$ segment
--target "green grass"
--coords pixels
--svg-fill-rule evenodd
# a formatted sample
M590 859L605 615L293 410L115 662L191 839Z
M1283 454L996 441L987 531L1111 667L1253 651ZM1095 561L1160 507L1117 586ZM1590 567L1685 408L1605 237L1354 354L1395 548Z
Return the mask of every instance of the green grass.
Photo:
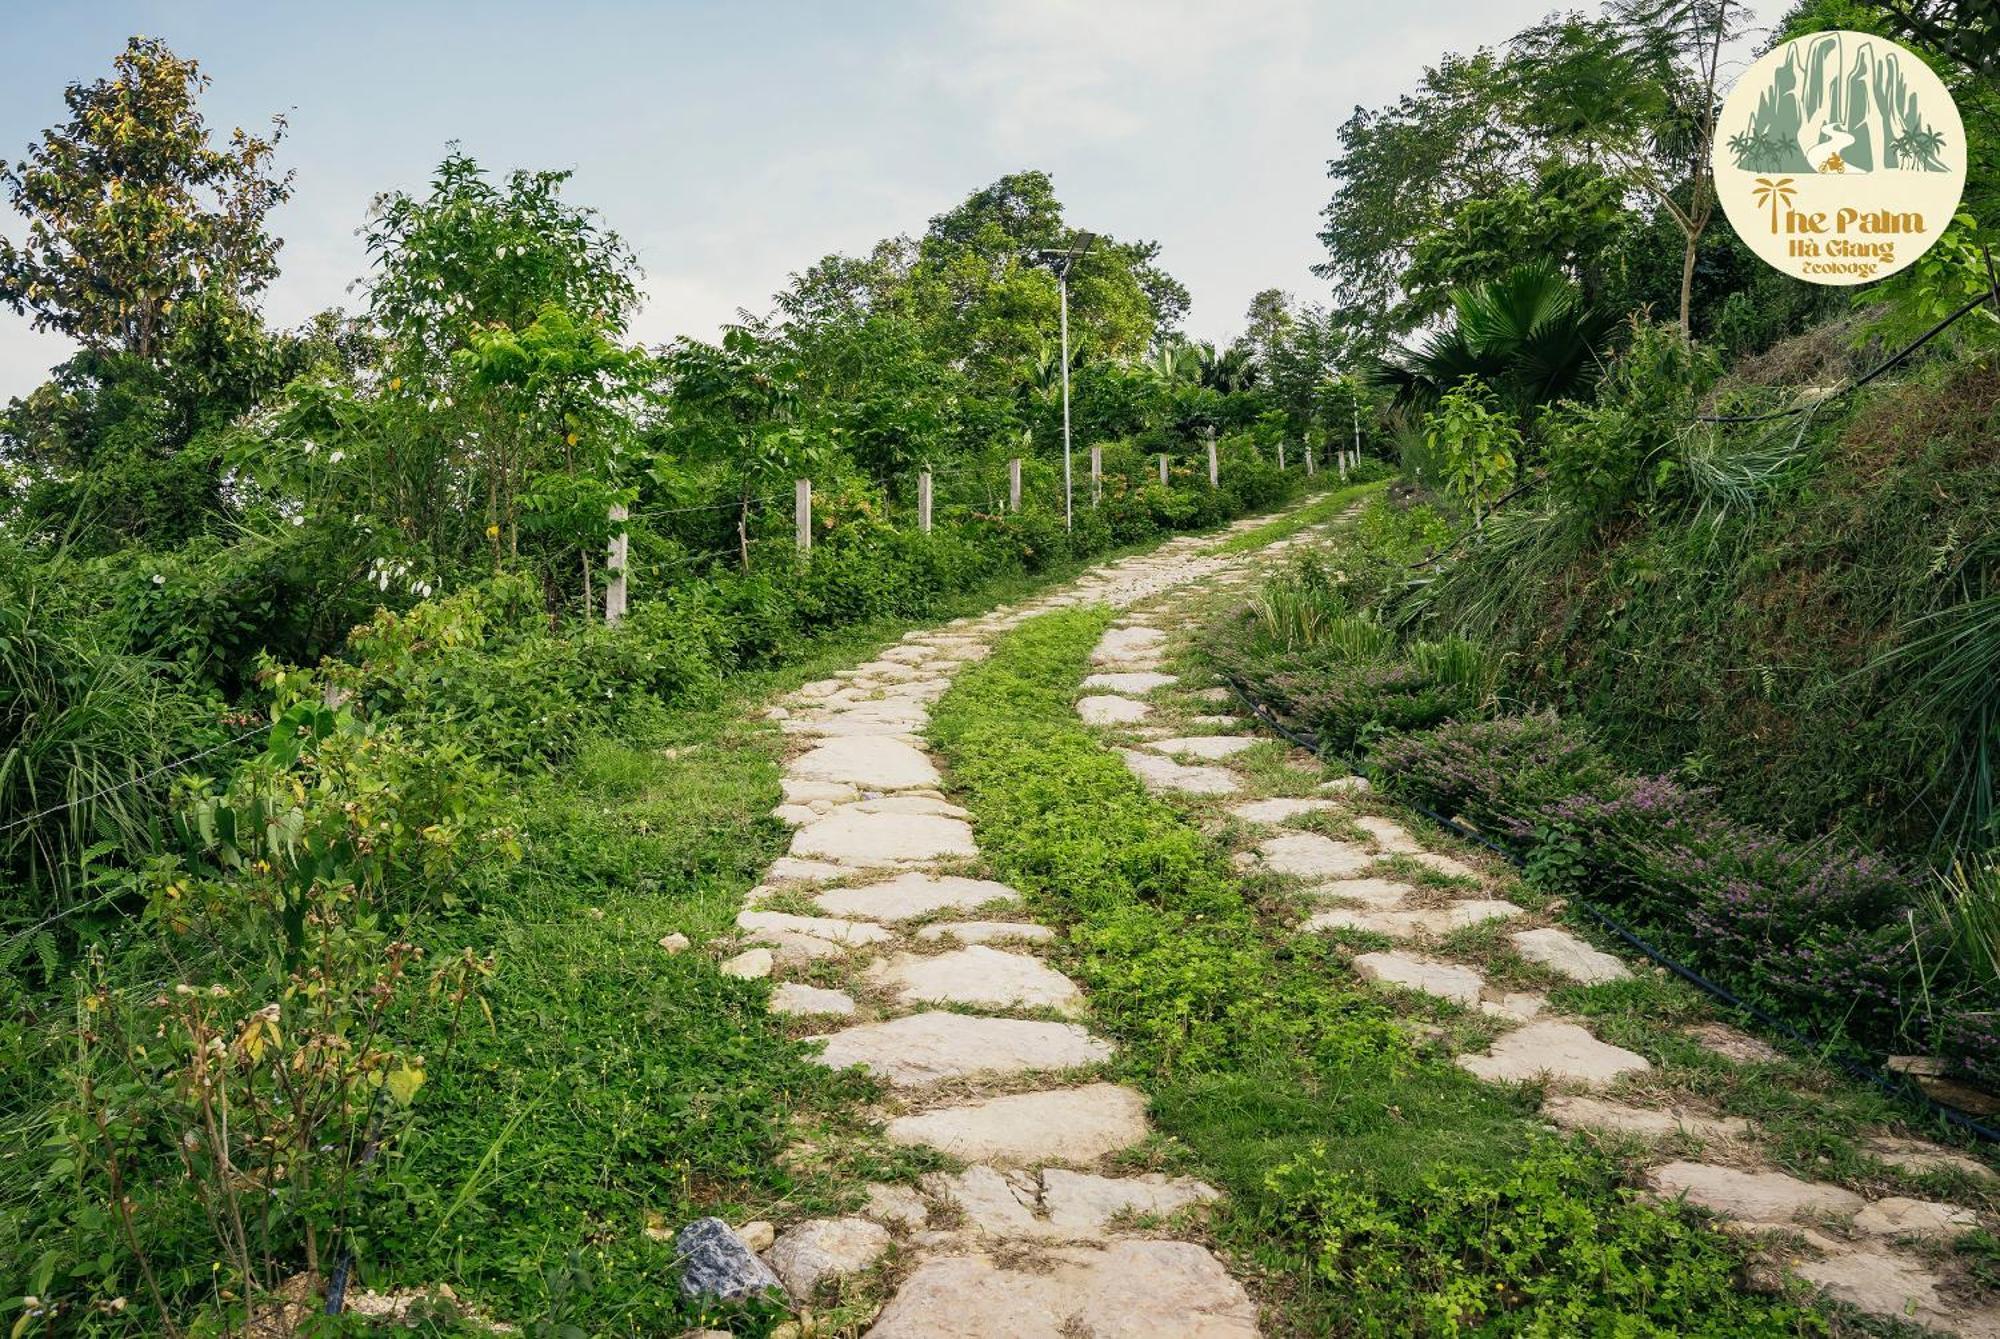
M1026 622L956 681L937 709L931 738L946 754L997 874L1024 890L1041 916L1067 930L1067 969L1088 988L1097 1023L1120 1041L1120 1077L1150 1093L1156 1122L1181 1152L1176 1161L1229 1192L1213 1230L1285 1334L1677 1334L1696 1316L1707 1334L1786 1334L1812 1331L1815 1321L1785 1304L1736 1291L1737 1249L1689 1213L1643 1202L1623 1186L1621 1164L1584 1143L1549 1137L1533 1119L1530 1095L1489 1087L1410 1045L1389 998L1361 990L1333 943L1262 924L1219 850L1166 801L1149 796L1076 720L1070 706L1106 613L1077 609Z
M1211 551L1220 554L1246 552L1261 548L1309 527L1330 521L1353 503L1386 490L1390 480L1378 481L1337 488L1286 514L1257 527L1242 532L1215 546Z

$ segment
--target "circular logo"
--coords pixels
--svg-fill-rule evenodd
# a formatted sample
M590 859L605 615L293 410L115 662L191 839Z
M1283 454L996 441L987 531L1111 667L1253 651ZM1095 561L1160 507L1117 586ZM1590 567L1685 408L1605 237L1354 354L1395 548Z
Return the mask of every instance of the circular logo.
M1911 264L1933 244L1953 219L1966 174L1966 146L1958 110L1938 77L1918 56L1889 39L1852 31L1830 31L1785 42L1753 64L1725 101L1712 153L1717 194L1739 237L1763 260L1793 277L1819 284L1852 285L1879 280Z

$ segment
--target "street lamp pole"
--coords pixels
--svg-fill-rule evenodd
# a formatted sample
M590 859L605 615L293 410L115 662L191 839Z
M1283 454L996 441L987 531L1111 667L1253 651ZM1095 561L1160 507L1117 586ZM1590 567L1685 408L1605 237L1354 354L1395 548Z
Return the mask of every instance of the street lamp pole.
M1071 439L1070 372L1067 308L1067 287L1068 265L1059 272L1062 412L1063 410L1063 450L1066 532L1073 529L1072 458Z
M1094 233L1084 232L1077 235L1068 248L1061 250L1046 249L1037 253L1040 259L1050 265L1059 280L1061 383L1063 419L1063 466L1066 530L1073 529L1072 445L1070 390L1070 365L1067 306L1067 281L1074 264L1085 255L1096 239Z

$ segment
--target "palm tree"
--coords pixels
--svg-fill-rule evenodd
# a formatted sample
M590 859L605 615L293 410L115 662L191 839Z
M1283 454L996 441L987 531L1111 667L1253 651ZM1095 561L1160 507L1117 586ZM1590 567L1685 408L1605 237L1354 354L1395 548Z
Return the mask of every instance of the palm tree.
M1776 234L1778 230L1778 215L1781 204L1788 207L1795 195L1792 185L1793 178L1784 177L1774 180L1760 176L1755 179L1755 202L1761 205L1766 203L1770 204L1772 233Z
M1600 368L1600 352L1616 323L1613 317L1587 303L1574 283L1545 260L1516 267L1497 279L1452 291L1453 323L1412 348L1398 349L1386 356L1377 375L1395 390L1399 401L1427 410L1443 393L1472 375L1490 387L1524 426L1538 405L1577 395L1593 383Z

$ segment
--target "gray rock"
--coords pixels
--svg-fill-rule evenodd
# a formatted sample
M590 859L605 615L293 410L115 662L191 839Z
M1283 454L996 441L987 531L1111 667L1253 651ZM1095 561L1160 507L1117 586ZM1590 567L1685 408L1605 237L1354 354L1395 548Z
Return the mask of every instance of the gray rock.
M708 1217L693 1221L681 1229L675 1239L675 1248L680 1257L680 1287L687 1297L738 1300L772 1291L783 1292L783 1285L772 1271L721 1218Z

